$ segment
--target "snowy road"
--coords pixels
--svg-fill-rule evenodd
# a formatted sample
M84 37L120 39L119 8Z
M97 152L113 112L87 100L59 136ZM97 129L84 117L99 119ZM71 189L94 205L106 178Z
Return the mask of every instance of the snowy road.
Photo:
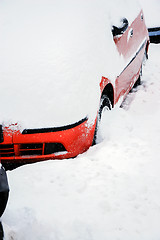
M9 182L11 191L8 206L2 219L4 227L6 240L99 240L160 240L160 230L159 226L160 218L160 111L160 45L152 45L150 48L150 56L149 60L144 68L143 79L143 84L139 87L137 92L131 93L127 98L124 108L116 108L112 111L105 114L101 127L101 137L103 140L97 145L89 149L90 150L75 159L60 161L50 161L24 166L8 173Z

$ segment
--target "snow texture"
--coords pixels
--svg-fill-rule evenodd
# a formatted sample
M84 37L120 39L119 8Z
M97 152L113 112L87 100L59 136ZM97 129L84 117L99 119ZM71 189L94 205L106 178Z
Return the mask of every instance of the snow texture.
M8 205L5 213L2 218L5 232L5 240L76 240L118 240L152 240L156 240L160 239L159 223L160 219L160 176L159 172L160 166L160 110L159 106L160 102L160 45L151 45L149 55L149 60L144 68L142 81L142 85L135 91L129 94L122 108L115 108L112 112L105 111L99 133L99 144L91 148L85 153L74 159L49 161L24 166L7 173L11 191Z
M148 27L160 27L160 19L159 15L160 9L160 1L158 0L140 0L140 2L144 11L146 23Z

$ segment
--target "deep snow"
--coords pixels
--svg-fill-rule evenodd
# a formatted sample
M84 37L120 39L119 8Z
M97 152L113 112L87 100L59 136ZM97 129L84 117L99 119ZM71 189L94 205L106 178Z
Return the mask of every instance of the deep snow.
M159 172L160 168L160 94L160 45L150 45L149 60L144 68L143 79L143 83L137 90L129 94L122 108L116 108L109 112L105 112L103 118L99 135L100 142L97 146L92 147L85 153L74 159L64 160L60 161L54 160L24 166L9 172L7 172L11 191L8 205L5 213L2 218L5 232L5 240L94 240L129 240L160 240L160 234L159 226L160 218L160 176Z

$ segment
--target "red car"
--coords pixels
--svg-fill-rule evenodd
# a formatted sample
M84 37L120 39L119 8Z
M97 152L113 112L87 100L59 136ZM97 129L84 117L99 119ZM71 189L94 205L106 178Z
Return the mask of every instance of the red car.
M2 92L1 97L4 102L1 108L0 147L0 159L3 164L22 163L28 163L50 159L57 159L72 158L85 151L91 146L96 143L96 137L98 125L104 107L113 108L116 103L120 104L135 84L140 78L143 59L148 54L149 40L148 32L145 23L143 12L137 4L135 7L135 1L128 1L128 6L124 0L118 12L112 11L111 15L115 14L115 18L106 17L109 11L108 2L93 0L78 4L66 5L53 14L51 10L53 6L48 6L47 11L46 18L40 18L36 19L35 15L39 10L39 5L37 10L36 5L33 8L25 7L25 11L36 9L33 15L23 15L29 19L25 22L16 20L14 35L4 42L11 50L7 51L9 62L14 54L21 56L14 61L8 63L10 64L6 71L11 71L8 87L12 83L14 90L7 92ZM40 65L39 59L45 60L46 55L43 51L46 45L35 41L36 35L36 30L32 32L33 18L36 22L36 29L41 25L39 33L43 28L45 33L37 41L44 41L45 34L48 34L47 41L50 37L51 41L47 46L51 49L50 61L53 67L46 70L45 74L41 73L40 78L44 76L46 82L53 69L58 72L56 78L44 85L46 95L43 100L43 86L40 91L32 90L25 96L27 83L26 76L31 79L37 68L32 69L33 63L30 69L35 70L23 73L33 59ZM4 120L6 111L10 111L10 117L12 122L12 114L20 116L19 112L22 112L25 124L19 119L10 123ZM52 125L52 117L48 117L47 113L52 111L57 118L56 109L65 109L57 113L60 115L60 122ZM63 102L59 104L59 100L55 103L50 100L57 91ZM14 77L15 71L13 66L17 66L18 61L21 77L21 82L17 83L20 75ZM38 57L39 50L32 57L32 52L36 49L41 48L44 58ZM59 76L63 79L73 79L68 85L65 81L60 88L61 83ZM15 40L15 36L19 30L16 24L21 25L20 37ZM67 104L66 104L73 91L75 87L74 98ZM58 22L50 21L53 15L60 18ZM51 47L52 41L56 41L56 48L55 53ZM51 29L48 25L43 25L43 21L47 21L55 27ZM33 114L35 124L28 124ZM45 106L44 103L48 93L50 99ZM53 83L56 83L56 89L62 89L54 92ZM16 89L24 82L24 89ZM18 104L23 101L27 101L20 108ZM57 67L63 56L65 60ZM21 41L26 41L26 46L21 45ZM44 66L40 66L38 71L44 70ZM43 80L40 79L38 83L41 87ZM54 55L56 56L56 61L52 60ZM20 54L25 50L25 56ZM25 30L29 23L29 30ZM21 66L23 60L26 65ZM10 98L10 105L6 100ZM31 49L32 43L36 45ZM32 102L27 103L32 97ZM74 115L79 116L79 119L74 117ZM13 9L9 14L17 10ZM83 114L83 108L87 109ZM46 120L41 121L41 118L45 119L46 114ZM24 31L25 37L21 36ZM20 93L22 96L17 100ZM8 41L14 43L9 45ZM51 111L52 102L54 106ZM13 22L9 21L12 27ZM27 6L27 1L23 0ZM15 100L15 105L11 106ZM35 112L29 110L33 108ZM60 49L57 55L57 49ZM30 59L27 63L27 57ZM1 75L3 80L3 75L1 71ZM68 94L66 98L64 94ZM38 124L36 125L36 117ZM46 122L50 120L49 124Z

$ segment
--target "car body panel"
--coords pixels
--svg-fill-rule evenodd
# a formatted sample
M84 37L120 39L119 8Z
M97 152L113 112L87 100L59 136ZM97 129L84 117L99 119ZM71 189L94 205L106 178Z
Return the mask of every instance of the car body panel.
M143 13L143 11L141 11L135 20L128 28L124 33L123 35L114 37L114 40L120 55L124 56L124 57L127 61L124 63L126 64L119 75L116 79L115 83L104 77L102 80L101 85L102 92L103 88L110 82L111 82L114 89L114 104L115 104L120 101L119 100L123 101L126 96L131 89L138 78L140 73L144 55L146 50L148 53L147 45L148 47L149 41L148 32L145 24L144 17L142 19ZM133 36L130 36L131 31L133 31Z

